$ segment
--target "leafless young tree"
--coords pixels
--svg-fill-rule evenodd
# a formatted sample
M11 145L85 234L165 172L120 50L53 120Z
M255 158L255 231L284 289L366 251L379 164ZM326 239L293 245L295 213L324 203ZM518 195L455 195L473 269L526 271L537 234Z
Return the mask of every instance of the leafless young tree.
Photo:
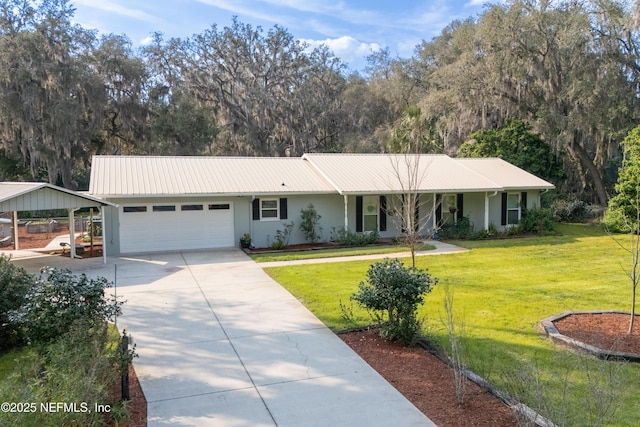
M433 220L437 207L436 195L432 194L432 198L426 198L427 194L421 192L424 188L424 182L433 158L422 153L432 147L430 143L430 128L424 122L419 107L408 108L400 124L393 130L390 145L401 153L390 156L394 177L400 188L400 193L395 195L391 206L395 207L397 214L393 215L403 233L403 241L410 248L412 259L412 265L415 269L415 256L418 246L424 238L427 230L434 232L433 225Z
M640 202L637 197L640 197L640 187L636 187L635 207L636 217L632 220L625 215L623 219L630 230L628 244L617 239L611 235L615 242L625 251L630 255L631 258L629 267L622 266L626 274L629 278L632 286L631 299L631 308L628 334L632 334L634 326L636 308L637 286L640 279Z

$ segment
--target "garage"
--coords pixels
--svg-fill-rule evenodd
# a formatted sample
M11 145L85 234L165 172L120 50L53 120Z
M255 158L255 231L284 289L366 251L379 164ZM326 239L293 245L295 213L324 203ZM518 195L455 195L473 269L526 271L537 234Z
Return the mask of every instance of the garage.
M203 202L142 204L120 205L120 253L126 253L189 250L234 247L234 222L233 203L229 201L211 201Z

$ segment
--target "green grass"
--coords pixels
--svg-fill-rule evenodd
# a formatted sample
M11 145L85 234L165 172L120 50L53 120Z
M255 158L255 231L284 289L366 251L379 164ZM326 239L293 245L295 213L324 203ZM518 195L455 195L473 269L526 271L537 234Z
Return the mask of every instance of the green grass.
M250 255L253 260L257 262L287 261L296 260L324 258L361 255L384 254L400 252L407 252L410 250L407 246L389 245L384 246L376 246L354 247L330 249L323 249L303 251L285 251L274 253L258 253ZM428 244L421 244L417 250L420 251L427 251L435 249L435 246Z
M4 380L15 369L16 365L16 360L26 356L28 348L21 348L19 349L13 349L7 352L0 354L0 382Z
M114 418L123 419L127 414L122 405L112 401L111 390L118 378L118 373L114 371L113 358L110 357L116 349L119 341L119 335L115 326L109 325L107 340L86 340L84 331L72 337L67 335L53 342L45 344L41 343L14 349L0 355L0 396L7 402L35 403L38 409L43 402L84 402L91 407L96 403L112 405L112 414ZM26 412L0 412L0 425L43 426L78 425L102 425L107 419L100 414L87 412L66 412L48 413L37 410ZM97 351L96 344L105 346L106 352ZM71 338L85 340L81 342L69 342Z
M637 398L637 386L640 382L640 364L602 362L589 357L575 355L552 344L535 327L545 317L568 310L630 309L631 284L622 267L630 264L629 255L597 227L572 225L560 227L561 236L498 240L456 242L473 250L464 253L418 257L417 264L441 280L418 313L425 318L425 332L431 339L446 349L449 336L442 320L444 316L443 299L446 285L454 292L454 311L458 324L463 325L468 366L506 391L516 395L560 424L597 425L598 402L605 403L608 396L615 396L617 411L607 425L640 425L640 404ZM286 287L332 329L338 330L354 326L343 318L340 302L349 304L349 298L365 275L371 261L355 261L342 263L318 264L265 269L271 276ZM357 307L352 307L357 326L371 322L367 313Z

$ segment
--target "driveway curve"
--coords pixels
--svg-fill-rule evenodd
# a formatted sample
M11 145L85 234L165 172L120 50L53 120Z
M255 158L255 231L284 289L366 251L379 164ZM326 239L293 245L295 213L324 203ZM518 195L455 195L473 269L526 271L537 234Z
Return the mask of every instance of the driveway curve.
M73 272L102 276L115 281L117 296L125 300L124 313L118 320L118 328L126 327L134 337L139 358L134 360L135 369L148 402L148 426L350 426L436 426L355 353L288 292L272 279L239 249L196 252L168 253L129 257L109 258L106 266L95 260L65 260ZM60 263L59 257L34 260L15 260L32 271L39 265Z

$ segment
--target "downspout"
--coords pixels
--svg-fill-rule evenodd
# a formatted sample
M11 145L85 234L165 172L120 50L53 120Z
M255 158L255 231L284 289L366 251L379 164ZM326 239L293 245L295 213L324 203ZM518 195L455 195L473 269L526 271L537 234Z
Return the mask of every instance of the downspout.
M485 204L484 225L484 229L487 230L489 229L489 198L494 197L497 195L498 191L496 189L490 196L488 192L485 192Z
M249 231L251 238L252 239L254 239L253 213L253 203L257 196L253 195L252 194L251 199L251 200L249 204L249 226L250 230Z

